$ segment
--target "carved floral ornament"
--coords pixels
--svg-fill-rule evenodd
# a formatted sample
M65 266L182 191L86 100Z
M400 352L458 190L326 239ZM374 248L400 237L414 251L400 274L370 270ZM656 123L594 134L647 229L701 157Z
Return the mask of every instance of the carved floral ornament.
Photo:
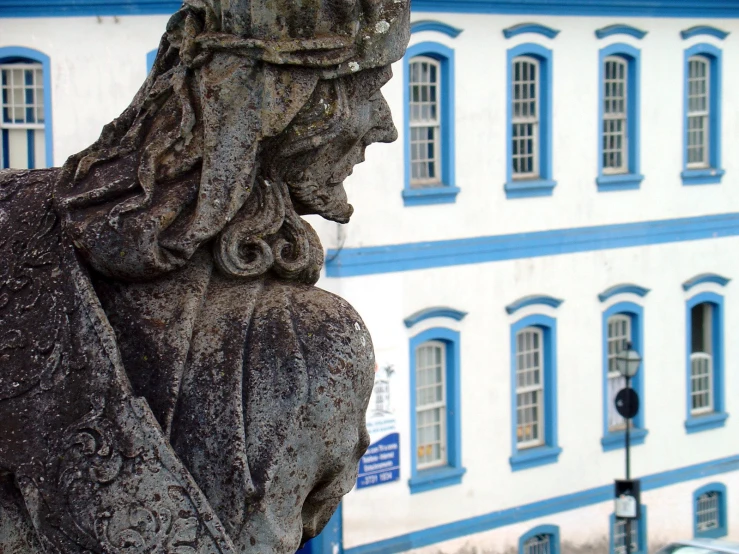
M308 0L251 0L236 2L188 0L170 20L149 76L126 111L104 128L98 141L56 169L0 172L0 444L0 550L24 553L294 553L300 543L319 533L356 479L358 461L369 443L364 417L374 381L374 353L367 328L348 303L315 287L323 261L323 250L315 231L299 216L314 213L344 223L353 213L342 184L371 143L392 141L398 136L380 88L391 77L390 64L402 57L409 37L408 0Z

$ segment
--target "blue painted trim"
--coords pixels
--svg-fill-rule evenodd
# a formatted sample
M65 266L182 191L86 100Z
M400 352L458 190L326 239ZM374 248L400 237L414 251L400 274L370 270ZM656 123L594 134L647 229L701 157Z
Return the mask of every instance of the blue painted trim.
M636 522L632 521L632 525L638 525L637 538L638 539L637 552L633 552L632 554L647 554L648 549L647 528L647 518L648 520L647 507L644 505L640 505L640 519ZM611 513L610 517L609 544L609 554L615 554L614 541L615 514Z
M519 0L413 0L413 10L419 12L452 13L479 13L537 15L564 15L626 17L739 18L739 6L726 0L672 0L668 2L656 2L652 0L603 0L596 2L589 0L529 0L524 3ZM0 17L36 17L137 15L170 14L178 10L182 2L175 0L139 0L133 1L111 0L0 0Z
M553 308L557 308L562 304L563 300L545 295L531 295L519 299L506 306L505 309L508 314L512 314L525 307L533 305L545 305Z
M632 302L620 302L611 306L602 313L602 417L603 435L601 442L604 452L625 447L625 435L624 431L611 432L608 427L608 344L607 340L608 336L607 322L610 317L619 314L629 316L631 323L631 340L632 346L643 358L638 372L632 380L632 387L638 395L640 400L640 408L638 413L632 421L632 429L633 445L642 444L647 434L645 423L645 408L647 396L644 387L645 361L647 357L645 352L644 329L645 328L643 307Z
M581 16L637 17L734 18L739 17L739 6L726 0L675 0L656 2L652 0L601 0L597 2L590 0L529 0L525 2L518 0L413 0L413 10L421 12L469 13L484 13L507 14Z
M641 51L633 46L622 43L614 43L599 50L599 82L598 127L598 175L596 181L598 191L630 190L639 188L644 177L640 174L640 122L641 110L640 105L641 83ZM604 69L605 59L610 56L617 56L623 58L627 63L627 125L628 173L612 175L603 173L603 143L602 136L604 93Z
M686 420L685 423L686 432L689 434L711 430L723 427L729 416L730 415L722 411L721 413L713 413L697 417L693 417Z
M523 535L519 540L518 550L519 554L526 554L527 552L524 546L527 540L540 535L550 535L550 548L548 551L549 554L560 554L560 531L558 526L552 525L539 525Z
M517 471L529 469L549 464L556 463L563 449L559 447L542 446L521 451L509 458L509 462L511 466L511 471Z
M454 50L444 45L434 42L424 42L410 46L403 57L404 100L404 190L401 192L405 206L416 206L433 204L454 203L459 190L455 185L455 86L455 63ZM441 92L440 98L441 126L440 136L441 168L441 187L411 189L410 104L409 61L416 56L426 56L439 61L441 72L440 78Z
M651 290L634 284L618 284L610 287L598 295L598 299L603 302L614 296L621 294L634 294L641 297L646 296Z
M712 482L701 487L693 492L693 534L694 538L720 538L728 535L727 489L724 484L717 482ZM719 522L718 528L704 531L697 530L698 517L697 513L698 507L698 498L702 495L709 492L717 492L719 496L718 508Z
M715 429L724 426L728 415L725 411L724 392L724 300L723 296L710 292L704 292L696 295L687 300L686 305L686 399L686 418L685 425L687 434ZM713 387L713 412L706 415L695 416L691 415L691 366L692 326L691 309L695 306L705 302L709 303L713 306L712 315L712 327Z
M372 543L362 545L347 549L346 554L394 554L503 527L601 503L613 502L613 482L605 485L543 500L513 507L412 532ZM733 472L739 470L739 455L727 457L645 476L641 478L642 491L647 491L706 477Z
M462 476L466 473L466 469L462 467L448 467L436 468L421 471L408 481L411 494L415 494L459 484L462 482Z
M410 408L411 468L411 476L408 482L411 494L423 492L460 483L465 470L462 465L461 434L461 396L460 355L461 345L459 332L445 328L437 327L421 332L409 340ZM418 470L416 466L417 440L416 403L416 350L419 345L430 340L442 341L446 347L446 403L447 467Z
M353 248L345 248L339 252L332 249L327 253L326 273L328 277L344 277L492 262L593 251L719 238L739 235L739 212L695 217L578 228L448 240Z
M50 60L49 56L39 51L25 47L11 46L0 47L0 63L9 63L17 61L29 61L41 63L43 74L44 104L44 111L45 157L46 167L53 167L53 129L52 106L51 69ZM0 17L2 17L2 5L0 2ZM4 151L7 147L7 141L4 141ZM10 154L4 154L6 157Z
M533 180L509 181L503 186L506 193L506 197L510 199L535 197L544 196L552 196L555 187L557 183L553 180L546 180L537 179Z
M438 32L446 35L452 38L458 37L463 31L463 30L442 22L433 20L423 20L412 22L410 26L411 34L427 31L434 32Z
M686 169L680 174L683 185L687 186L698 185L704 185L719 184L725 174L725 170L721 169Z
M602 175L596 178L597 189L601 192L616 191L631 190L635 190L639 189L644 176L640 174L635 174L630 173L626 174Z
M170 0L138 0L134 1L116 0L0 0L0 18L13 17L64 17L97 16L147 15L162 14L172 14L180 8L182 2Z
M683 169L681 176L684 185L719 184L725 172L721 167L722 129L722 50L712 45L705 43L700 43L687 48L684 53L684 75L683 79L684 95L683 123L684 127L683 138ZM701 55L710 61L709 96L709 133L708 140L709 160L710 168L689 169L687 149L688 139L688 68L690 56Z
M402 192L403 201L405 206L418 206L454 203L457 195L460 191L459 187L451 186L438 186L440 187L422 188L416 189L404 188Z
M151 72L152 67L153 67L158 50L159 49L154 49L146 53L146 62L147 74Z
M626 24L613 24L599 29L595 31L596 38L601 39L616 35L626 35L642 40L648 32Z
M507 68L506 145L506 181L504 188L507 198L517 198L537 196L550 196L556 184L552 175L552 109L553 55L552 50L535 43L524 43L507 50ZM538 164L539 168L539 179L514 180L512 162L512 122L513 60L520 56L529 56L538 60L540 81L539 90L540 99Z
M522 23L503 29L503 34L506 39L509 39L518 35L526 33L532 33L541 35L551 39L554 39L560 32L560 30L554 29L545 25L536 23Z
M513 471L531 468L553 463L557 461L562 450L558 447L557 370L557 322L554 318L540 314L535 314L523 318L512 324L510 330L510 351L511 379L510 383L511 405L511 436L512 454L509 461ZM543 446L519 450L517 446L516 424L517 420L516 405L516 354L517 350L516 337L517 333L527 327L539 327L543 332L543 344L544 354L543 358L544 440Z
M404 323L407 328L411 328L420 322L427 319L439 317L448 318L452 319L456 321L460 321L466 317L467 313L450 307L431 307L416 312L410 316L404 319Z
M723 287L727 285L731 280L731 279L712 273L704 273L695 276L683 283L682 287L684 291L688 291L692 288L700 284L707 283L713 283Z
M696 36L705 35L714 37L723 40L729 35L729 33L718 28L706 25L696 25L680 32L680 36L685 40Z
M595 36L600 39L613 36L614 35L628 35L640 40L647 36L647 31L644 31L623 23L615 23L615 24L600 28L595 30Z
M27 133L27 149L28 169L36 169L35 154L35 130L31 129L28 129L26 135Z
M610 432L604 435L601 439L602 450L606 452L623 449L625 446L625 434L624 430L619 432ZM630 434L630 445L635 446L642 445L645 441L648 431L647 429L636 429L632 428Z

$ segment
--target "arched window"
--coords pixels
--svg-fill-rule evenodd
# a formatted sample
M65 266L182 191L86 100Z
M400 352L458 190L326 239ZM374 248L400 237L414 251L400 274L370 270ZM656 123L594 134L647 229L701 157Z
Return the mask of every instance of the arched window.
M411 477L409 484L412 494L460 483L465 472L461 457L460 376L460 332L448 328L434 327L421 332L410 339L411 444L412 454Z
M686 340L688 353L686 386L687 390L687 414L686 427L689 432L705 430L724 425L727 415L724 411L723 322L723 298L716 293L706 292L695 296L688 301L686 322L687 334Z
M512 455L509 460L513 471L521 470L556 462L562 449L558 447L557 418L556 319L542 314L535 314L522 318L511 325L511 409L512 431Z
M541 525L531 530L521 537L519 541L519 554L559 554L560 549L559 540L559 527L552 525Z
M507 111L507 159L505 191L507 198L515 198L551 195L556 184L552 175L552 51L538 44L526 43L513 47L507 51L508 106Z
M454 49L435 42L423 42L409 47L404 58L405 160L405 184L402 194L406 206L453 203L459 190L455 185L454 86Z
M615 402L616 395L626 386L625 378L617 371L616 359L630 345L645 359L643 332L643 306L629 301L621 301L612 305L603 312L603 428L602 447L606 451L624 447L626 422L616 409ZM630 380L630 385L639 397L640 405L638 413L631 421L631 446L643 443L647 434L644 415L647 398L644 389L644 360L635 378Z
M49 57L30 49L17 47L0 48L0 86L2 106L2 112L0 116L0 168L30 169L43 168L51 165L51 144L49 82Z
M726 486L720 483L711 483L700 488L693 492L694 526L694 536L704 538L717 538L724 537L728 531L728 526L726 492Z
M640 169L640 50L627 44L614 43L599 50L600 75L599 112L598 174L596 181L599 191L608 191L638 188L643 179Z
M684 105L684 169L681 175L684 185L719 184L725 172L721 167L721 126L722 50L710 44L697 44L685 50Z

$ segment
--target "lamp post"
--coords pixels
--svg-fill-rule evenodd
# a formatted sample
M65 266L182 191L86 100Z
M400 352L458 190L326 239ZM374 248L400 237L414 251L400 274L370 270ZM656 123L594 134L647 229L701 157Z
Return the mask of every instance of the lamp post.
M638 411L639 398L630 386L631 379L635 376L640 366L642 359L638 352L632 348L631 343L627 343L626 349L618 354L616 358L616 369L625 379L626 388L619 392L616 398L616 407L618 411L624 418L626 423L625 434L625 475L627 483L631 481L630 460L630 432L631 420ZM632 517L625 517L625 554L631 554L631 525ZM639 516L638 512L639 508L637 499L636 504L636 520ZM631 490L632 494L636 491Z

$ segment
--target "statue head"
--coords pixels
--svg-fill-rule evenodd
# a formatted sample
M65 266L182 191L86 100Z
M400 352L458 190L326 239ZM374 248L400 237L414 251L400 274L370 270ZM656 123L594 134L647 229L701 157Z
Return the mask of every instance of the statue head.
M155 277L183 266L198 248L209 247L221 272L236 278L254 278L269 275L310 283L317 281L324 256L315 231L299 216L313 213L344 224L353 213L342 184L371 142L392 142L397 134L380 88L391 76L390 64L402 56L409 37L409 0L240 0L187 0L172 18L162 39L152 71L127 110L105 127L98 141L66 162L57 186L56 202L77 248L97 271L114 278L136 280Z

